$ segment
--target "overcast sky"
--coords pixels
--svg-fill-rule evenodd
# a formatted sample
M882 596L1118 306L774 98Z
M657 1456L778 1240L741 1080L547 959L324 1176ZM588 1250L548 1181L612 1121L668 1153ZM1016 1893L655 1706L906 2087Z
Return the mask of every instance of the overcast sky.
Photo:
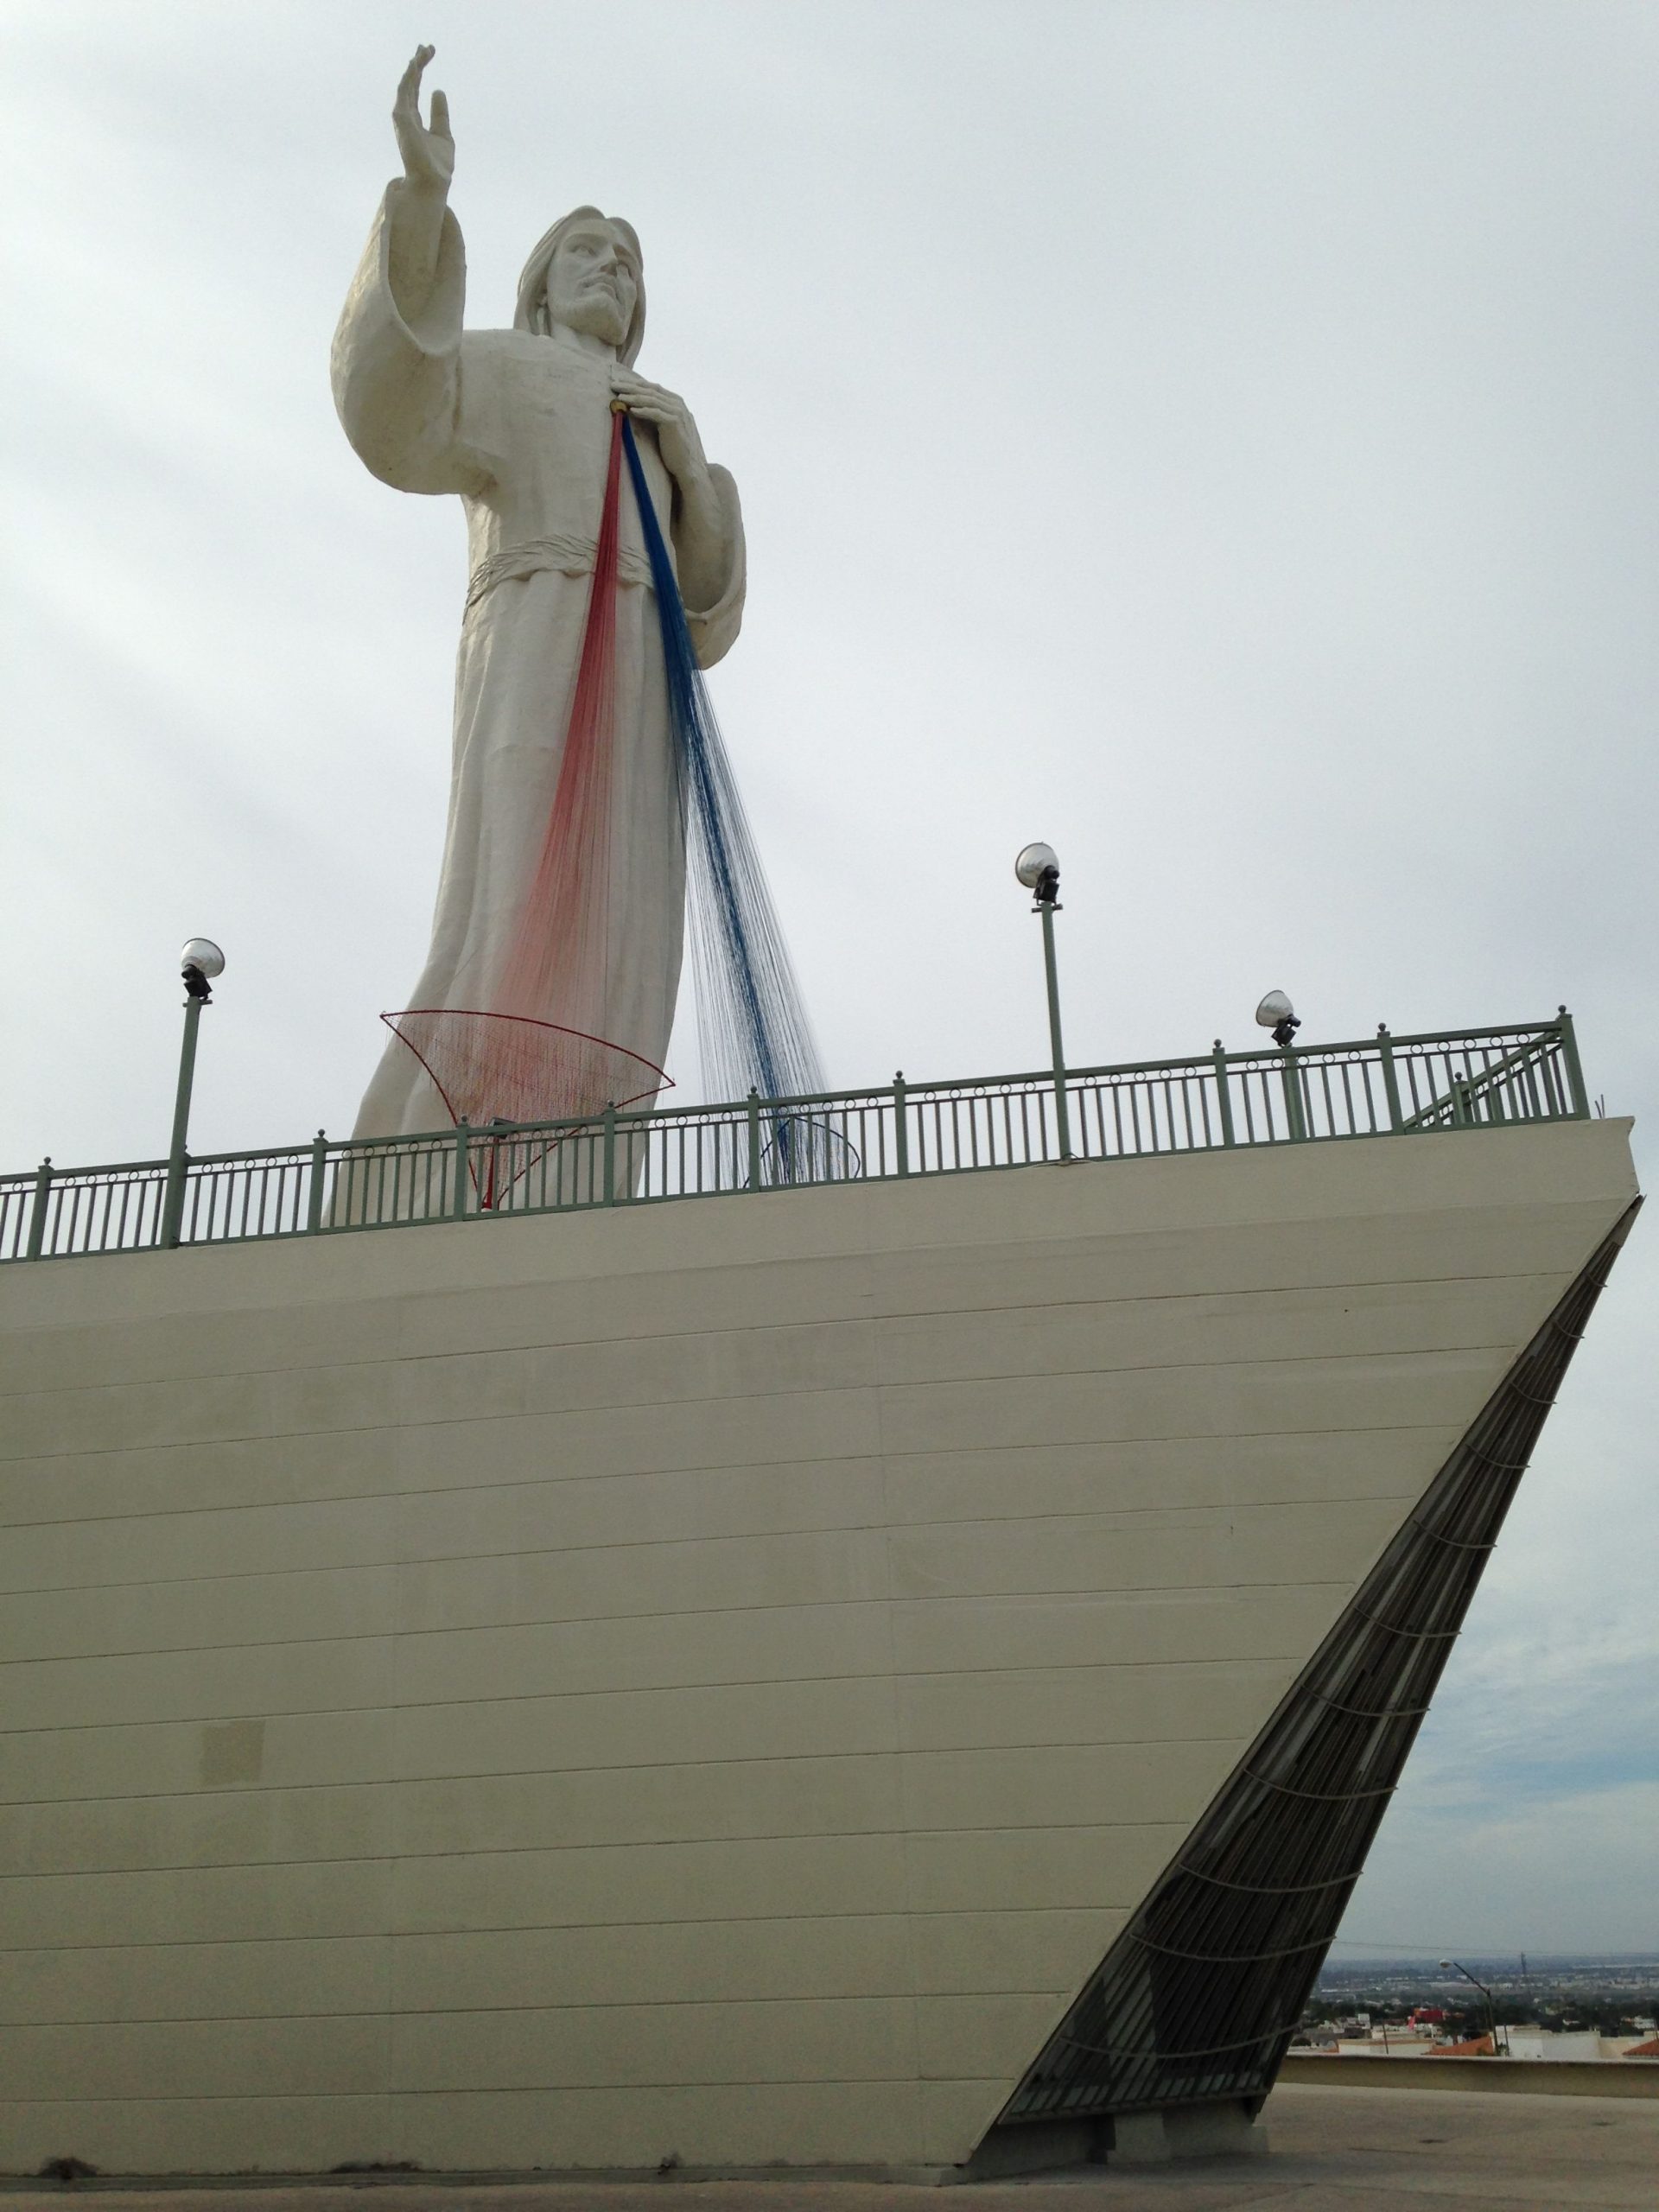
M552 217L583 200L630 217L644 240L652 315L640 369L684 394L744 495L753 576L745 634L713 684L834 1083L988 1073L1039 1065L1046 1039L1038 936L1009 865L1030 837L1060 848L1067 1045L1076 1064L1247 1046L1262 990L1290 989L1310 1040L1523 1020L1574 1007L1592 1090L1647 1135L1659 1104L1655 891L1659 311L1659 8L1652 4L893 0L213 3L4 5L6 596L2 1157L9 1167L153 1156L165 1148L177 1039L176 945L205 931L230 959L204 1030L194 1141L214 1149L346 1132L384 1032L423 963L447 798L450 676L466 558L458 512L376 484L345 445L327 393L328 337L394 151L387 112L398 72L423 38L452 104L473 323L509 322L519 264ZM1640 1226L1575 1364L1344 1930L1385 1948L1656 1948L1659 1491L1652 1433L1659 1238Z

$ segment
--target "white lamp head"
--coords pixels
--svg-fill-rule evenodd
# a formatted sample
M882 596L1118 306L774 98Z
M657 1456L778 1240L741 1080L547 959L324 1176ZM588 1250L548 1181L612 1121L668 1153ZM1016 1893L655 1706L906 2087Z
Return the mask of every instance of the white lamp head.
M181 969L194 966L211 981L223 973L226 963L225 957L219 947L211 940L198 938L188 940L181 950Z
M210 982L224 972L225 957L219 945L206 938L193 938L187 941L181 951L181 969L189 1001L206 1003L211 997Z
M1026 888L1034 891L1038 889L1046 873L1052 869L1058 876L1058 857L1052 847L1041 842L1033 842L1022 849L1014 863L1016 877Z
M1287 995L1278 989L1267 994L1259 1003L1255 1018L1257 1024L1270 1030L1275 1043L1283 1050L1290 1050L1296 1030L1301 1026Z

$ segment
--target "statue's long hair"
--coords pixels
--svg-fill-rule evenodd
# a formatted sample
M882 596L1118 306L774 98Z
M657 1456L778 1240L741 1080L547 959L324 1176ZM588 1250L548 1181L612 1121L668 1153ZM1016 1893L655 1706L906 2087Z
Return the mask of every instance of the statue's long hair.
M646 317L642 257L636 232L624 219L606 216L593 206L582 206L562 217L543 235L531 253L519 279L514 321L516 329L546 335L549 332L546 292L550 264L566 232L578 220L594 218L608 225L621 236L635 264L636 299L631 322L617 357L626 365L632 366L642 344Z

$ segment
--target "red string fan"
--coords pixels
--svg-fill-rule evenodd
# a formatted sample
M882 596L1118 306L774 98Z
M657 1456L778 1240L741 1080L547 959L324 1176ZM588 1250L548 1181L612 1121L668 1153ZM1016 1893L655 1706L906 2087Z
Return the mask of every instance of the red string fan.
M669 1082L662 1069L594 1031L606 1002L609 939L621 416L613 423L603 507L582 651L553 804L531 887L490 1008L412 1008L382 1017L424 1065L453 1121L477 1126L593 1118L608 1105L622 1106L652 1096Z

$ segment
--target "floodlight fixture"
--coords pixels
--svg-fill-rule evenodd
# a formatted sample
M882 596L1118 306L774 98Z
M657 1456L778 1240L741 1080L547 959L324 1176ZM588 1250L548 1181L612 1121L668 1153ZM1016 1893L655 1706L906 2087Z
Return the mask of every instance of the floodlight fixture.
M1032 891L1039 906L1052 907L1057 904L1059 879L1059 867L1057 855L1052 848L1043 842L1033 842L1023 848L1017 856L1014 866L1017 880L1027 888Z
M224 952L215 943L204 938L193 938L186 942L181 951L181 965L195 965L209 978L217 978L224 970L226 963Z
M181 970L189 999L205 1003L211 1000L211 982L222 974L226 964L224 953L216 944L204 938L193 938L186 942L181 951Z
M1288 996L1283 990L1274 989L1263 996L1255 1011L1255 1019L1257 1025L1270 1030L1277 1045L1282 1049L1288 1049L1298 1028L1301 1026Z

